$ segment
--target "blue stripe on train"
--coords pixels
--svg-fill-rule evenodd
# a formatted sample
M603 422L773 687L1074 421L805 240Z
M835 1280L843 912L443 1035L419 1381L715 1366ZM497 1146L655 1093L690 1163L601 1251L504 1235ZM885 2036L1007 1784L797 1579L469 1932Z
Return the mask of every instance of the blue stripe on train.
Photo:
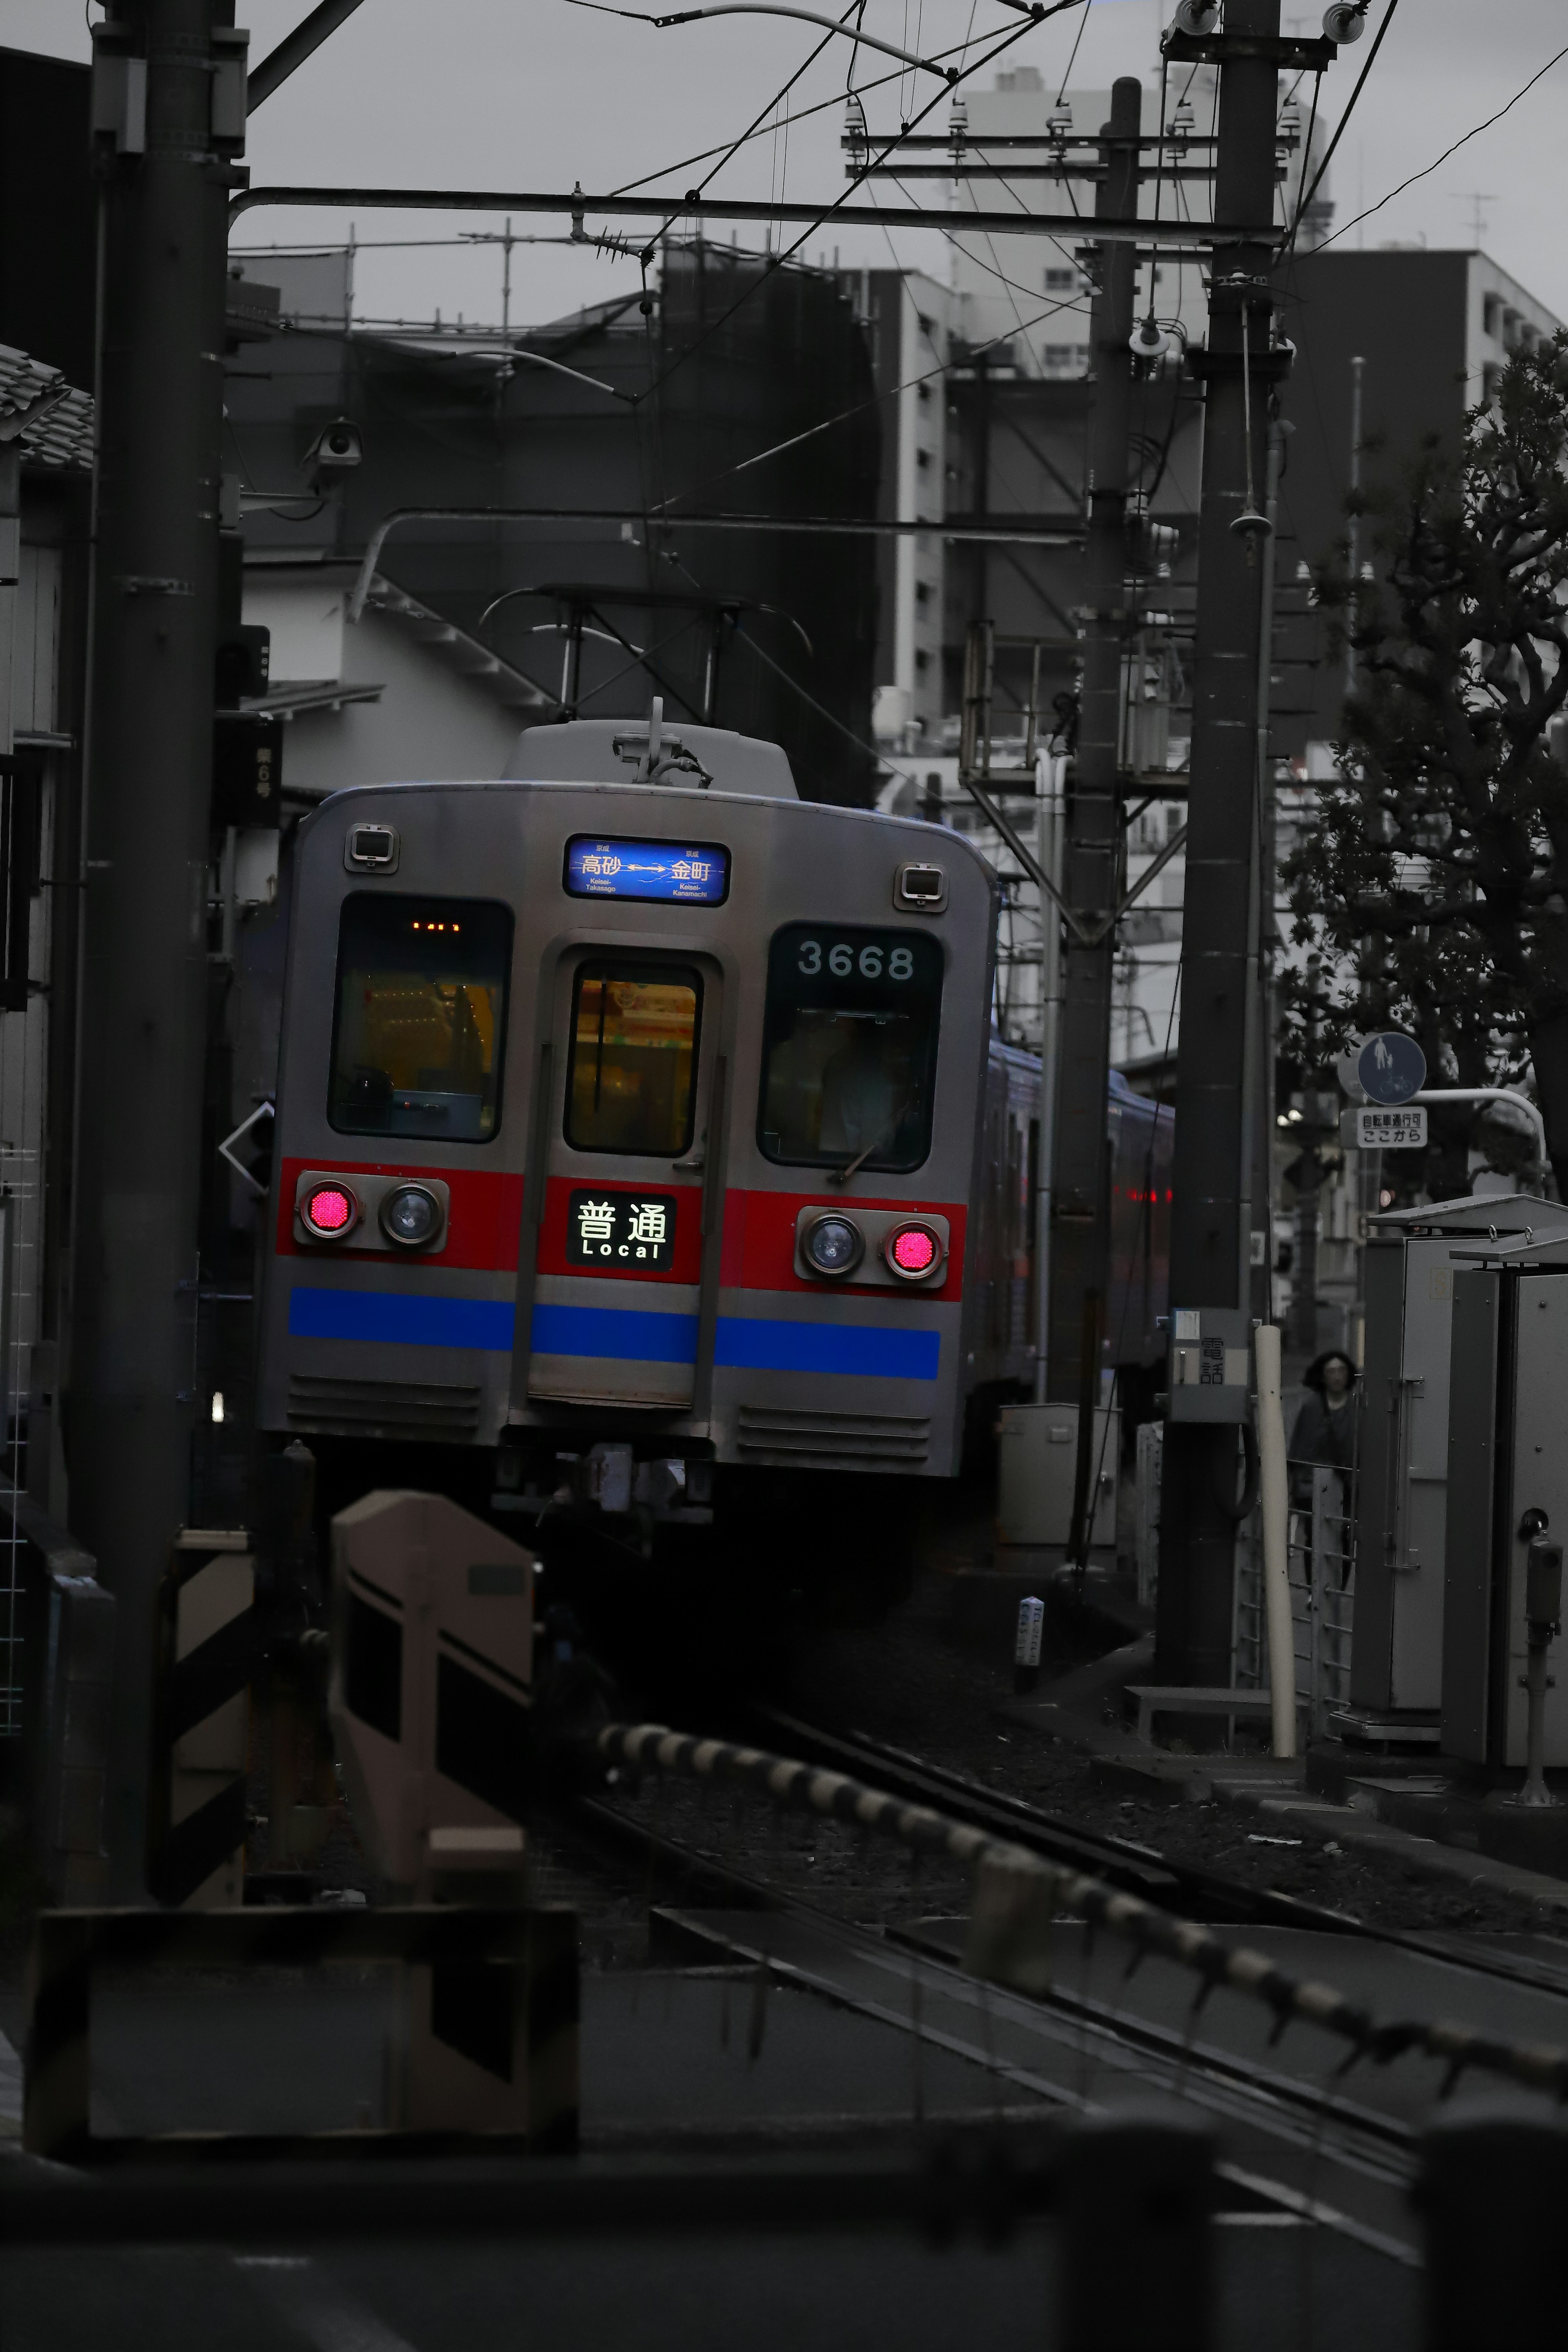
M935 1381L938 1375L941 1342L938 1332L890 1327L723 1317L718 1320L714 1360L717 1367ZM291 1291L289 1327L291 1337L510 1351L514 1342L515 1316L511 1303L321 1287L296 1287ZM657 1311L542 1304L532 1309L531 1342L535 1353L628 1361L692 1363L697 1354L698 1317Z
M542 1304L532 1308L531 1342L533 1352L560 1356L681 1364L696 1362L699 1318L693 1314Z
M890 1327L731 1318L719 1318L714 1360L716 1366L763 1370L787 1370L933 1381L939 1376L940 1333Z
M405 1293L295 1286L290 1293L289 1328L291 1337L389 1344L409 1344L510 1352L514 1344L515 1311L511 1301L470 1299Z

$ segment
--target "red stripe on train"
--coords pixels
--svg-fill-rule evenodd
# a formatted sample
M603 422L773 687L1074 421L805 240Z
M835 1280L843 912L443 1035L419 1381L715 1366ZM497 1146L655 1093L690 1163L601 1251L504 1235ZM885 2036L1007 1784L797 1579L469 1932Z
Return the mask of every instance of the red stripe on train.
M805 1192L731 1189L726 1192L720 1269L723 1286L766 1292L816 1293L829 1287L876 1297L885 1286L845 1282L830 1286L801 1276L795 1269L795 1234L798 1213L805 1206L943 1215L952 1228L948 1269L942 1285L921 1295L950 1302L961 1298L967 1210L966 1204L854 1195L837 1201L827 1187ZM324 1158L286 1158L281 1166L275 1245L279 1255L319 1258L334 1255L330 1245L301 1244L293 1234L293 1203L298 1179L307 1168L352 1179L355 1174L410 1178L437 1176L450 1190L447 1237L441 1250L418 1253L422 1261L452 1268L511 1273L518 1267L524 1183L521 1172L336 1160ZM678 1192L675 1264L663 1274L605 1266L604 1274L657 1283L695 1285L701 1279L700 1186L594 1180L594 1192L623 1195L656 1190ZM566 1261L568 1195L585 1187L581 1177L548 1179L537 1262L540 1273L593 1277L599 1270ZM410 1253L391 1249L353 1253L409 1263Z
M948 1267L942 1285L921 1290L921 1296L955 1302L962 1296L967 1204L864 1196L855 1192L835 1199L833 1188L826 1186L809 1192L731 1190L726 1196L721 1279L723 1286L766 1291L821 1294L826 1288L886 1297L886 1286L807 1279L795 1270L795 1239L798 1212L807 1205L841 1211L852 1217L857 1210L900 1213L913 1217L931 1213L947 1218L951 1231Z
M276 1250L279 1255L320 1258L334 1255L386 1257L408 1265L411 1256L450 1269L516 1272L524 1182L521 1172L444 1167L433 1168L397 1162L348 1162L320 1159L289 1158L282 1162L276 1223ZM436 1177L448 1188L450 1199L447 1231L442 1248L414 1253L388 1246L384 1251L333 1252L332 1247L299 1243L294 1234L294 1201L299 1177L308 1169L351 1179L357 1174L419 1180Z

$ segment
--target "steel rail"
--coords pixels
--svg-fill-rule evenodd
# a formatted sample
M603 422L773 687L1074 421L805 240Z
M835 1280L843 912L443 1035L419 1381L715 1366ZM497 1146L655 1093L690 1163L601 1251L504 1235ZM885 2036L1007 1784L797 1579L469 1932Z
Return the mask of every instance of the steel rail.
M981 1984L937 1948L913 1933L875 1937L626 1813L617 1802L579 1798L569 1817L581 1834L627 1848L711 1891L768 1917L796 1922L841 1944L848 1956L889 1967L890 1948L909 1953L929 1990L947 2000L989 2011L993 2022L975 2039L934 2024L928 2011L877 1999L776 1950L740 1925L668 1907L658 1914L677 1930L797 1989L980 2067L1005 2085L1075 2114L1097 2114L1101 2104L1081 2089L998 2052L994 2046L994 2021L1015 2009L1037 2032L1045 2017L1055 2022L1046 2038L1079 2059L1091 2036L1106 2056L1155 2075L1163 2091L1301 2152L1387 2185L1405 2186L1414 2177L1415 2136L1408 2126L1329 2091L1283 2076L1258 2062L1053 1987L1045 1994ZM1280 2179L1224 2160L1215 2173L1249 2197L1355 2239L1403 2263L1420 2264L1413 2246Z
M598 1730L591 1745L603 1763L748 1787L780 1807L807 1811L958 1864L973 1872L1005 1940L1047 1931L1049 1920L1065 1913L1081 1916L1144 1954L1168 1958L1195 1974L1208 1990L1226 1986L1267 2006L1281 2032L1293 2021L1316 2026L1345 2042L1354 2056L1384 2063L1412 2052L1438 2059L1447 2066L1446 2089L1468 2069L1480 2071L1568 2101L1568 2046L1516 2042L1483 2033L1449 2018L1380 2018L1331 1985L1297 1977L1258 1952L1227 1946L1206 1927L1112 1887L1101 1876L1047 1861L1024 1845L830 1769L747 1746L680 1733L657 1724L610 1724Z
M759 1723L769 1722L806 1748L877 1771L889 1787L922 1798L961 1799L971 1815L1053 1859L1090 1862L1110 1882L1148 1893L1161 1877L1184 1902L1197 1902L1226 1924L1279 1927L1336 1934L1391 1946L1435 1965L1568 2000L1568 1950L1562 1969L1506 1954L1473 1956L1442 1936L1378 1925L1334 1907L1260 1887L1198 1864L1179 1862L1134 1842L1087 1829L1024 1799L992 1790L961 1772L877 1740L868 1733L829 1734L772 1707L752 1707L750 1715Z

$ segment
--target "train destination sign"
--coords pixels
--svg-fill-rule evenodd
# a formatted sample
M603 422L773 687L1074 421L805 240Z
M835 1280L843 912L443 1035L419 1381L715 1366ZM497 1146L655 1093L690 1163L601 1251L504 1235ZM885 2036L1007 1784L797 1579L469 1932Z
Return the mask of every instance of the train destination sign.
M569 1196L565 1257L569 1265L631 1275L668 1271L673 1262L678 1208L677 1196L668 1192L616 1193L602 1190L574 1190Z
M569 895L718 905L726 898L729 882L730 853L722 845L576 836L567 845L564 882Z

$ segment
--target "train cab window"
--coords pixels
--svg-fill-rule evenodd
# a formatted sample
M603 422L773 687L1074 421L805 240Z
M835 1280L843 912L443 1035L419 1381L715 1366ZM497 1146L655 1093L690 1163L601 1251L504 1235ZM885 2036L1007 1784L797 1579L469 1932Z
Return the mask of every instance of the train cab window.
M656 961L613 958L584 961L575 973L565 1114L565 1139L573 1150L674 1158L685 1153L692 1141L702 983L696 969Z
M776 1163L822 1166L859 1165L873 1171L908 1171L922 1164L930 1150L942 972L942 950L928 933L798 923L778 931L770 947L758 1138L763 1153Z
M361 893L346 898L342 913L329 1112L331 1127L342 1132L481 1142L493 1138L499 1122L500 1070L512 927L510 910L494 903Z

